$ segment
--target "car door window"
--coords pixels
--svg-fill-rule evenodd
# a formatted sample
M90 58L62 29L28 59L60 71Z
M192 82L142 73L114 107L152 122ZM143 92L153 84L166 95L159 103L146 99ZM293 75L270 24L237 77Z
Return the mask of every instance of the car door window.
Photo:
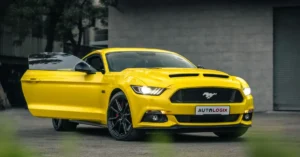
M101 57L99 56L93 56L89 58L87 58L86 62L98 71L99 71L99 72L104 70L104 65Z

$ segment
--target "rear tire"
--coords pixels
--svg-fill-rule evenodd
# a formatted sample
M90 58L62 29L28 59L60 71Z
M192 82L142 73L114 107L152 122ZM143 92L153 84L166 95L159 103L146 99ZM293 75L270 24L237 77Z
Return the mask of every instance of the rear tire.
M53 127L56 131L72 131L76 130L78 123L70 122L69 120L59 119L52 119L52 123Z
M107 112L107 124L109 132L112 137L117 140L124 141L131 141L141 139L145 134L143 131L137 130L133 128L132 124L131 113L128 101L125 95L122 91L120 91L113 96L110 101Z
M235 139L240 137L246 133L248 129L249 128L240 128L234 131L226 132L215 132L213 133L219 137L219 138L226 139Z

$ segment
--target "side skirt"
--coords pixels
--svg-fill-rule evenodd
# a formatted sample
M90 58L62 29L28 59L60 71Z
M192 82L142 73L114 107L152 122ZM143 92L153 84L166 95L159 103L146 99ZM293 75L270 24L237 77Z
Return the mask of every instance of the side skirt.
M107 128L107 126L100 123L87 121L75 120L70 120L70 122L74 122L80 124L88 125L93 126L100 127L104 128L102 127Z

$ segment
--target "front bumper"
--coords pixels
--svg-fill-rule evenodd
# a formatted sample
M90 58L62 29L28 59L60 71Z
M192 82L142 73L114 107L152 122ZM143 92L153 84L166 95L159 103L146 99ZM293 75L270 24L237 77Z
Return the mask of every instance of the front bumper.
M167 129L167 130L171 129L172 130L176 129L181 130L189 130L193 132L203 131L213 129L221 129L229 128L234 129L240 127L251 127L252 124L253 112L240 114L222 115L207 115L201 116L195 115L189 114L191 115L174 115L158 113L158 111L151 113L146 113L140 121L136 124L134 128L147 129L158 129L162 130ZM156 119L151 117L156 116ZM156 121L152 120L155 119Z
M140 129L145 129L149 128L154 129L156 128L161 129L177 129L182 130L182 128L189 128L189 130L203 130L203 128L219 128L224 126L227 127L231 126L231 127L245 126L250 127L252 124L252 120L254 107L252 95L244 96L243 94L243 101L238 103L171 103L170 98L178 88L166 90L162 95L158 96L154 96L140 95L135 93L130 89L126 94L129 102L133 124L133 128ZM224 120L218 120L214 121L208 119L206 122L202 117L198 117L197 116L198 120L187 120L179 119L178 115L179 116L183 116L190 117L195 116L195 110L197 106L203 106L207 107L218 106L229 106L230 110L228 116L236 116L236 118ZM145 120L145 115L150 112L160 112L160 115L164 116L166 120L158 121L153 121ZM250 119L245 120L244 116L250 112Z

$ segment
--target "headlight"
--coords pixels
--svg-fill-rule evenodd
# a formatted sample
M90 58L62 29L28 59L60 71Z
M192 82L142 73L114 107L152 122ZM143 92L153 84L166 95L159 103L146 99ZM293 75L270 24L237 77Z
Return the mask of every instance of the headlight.
M246 96L250 95L251 93L251 88L244 88L243 91Z
M135 93L139 94L148 95L157 95L155 96L162 94L165 89L164 88L154 87L140 86L132 85L131 87Z

